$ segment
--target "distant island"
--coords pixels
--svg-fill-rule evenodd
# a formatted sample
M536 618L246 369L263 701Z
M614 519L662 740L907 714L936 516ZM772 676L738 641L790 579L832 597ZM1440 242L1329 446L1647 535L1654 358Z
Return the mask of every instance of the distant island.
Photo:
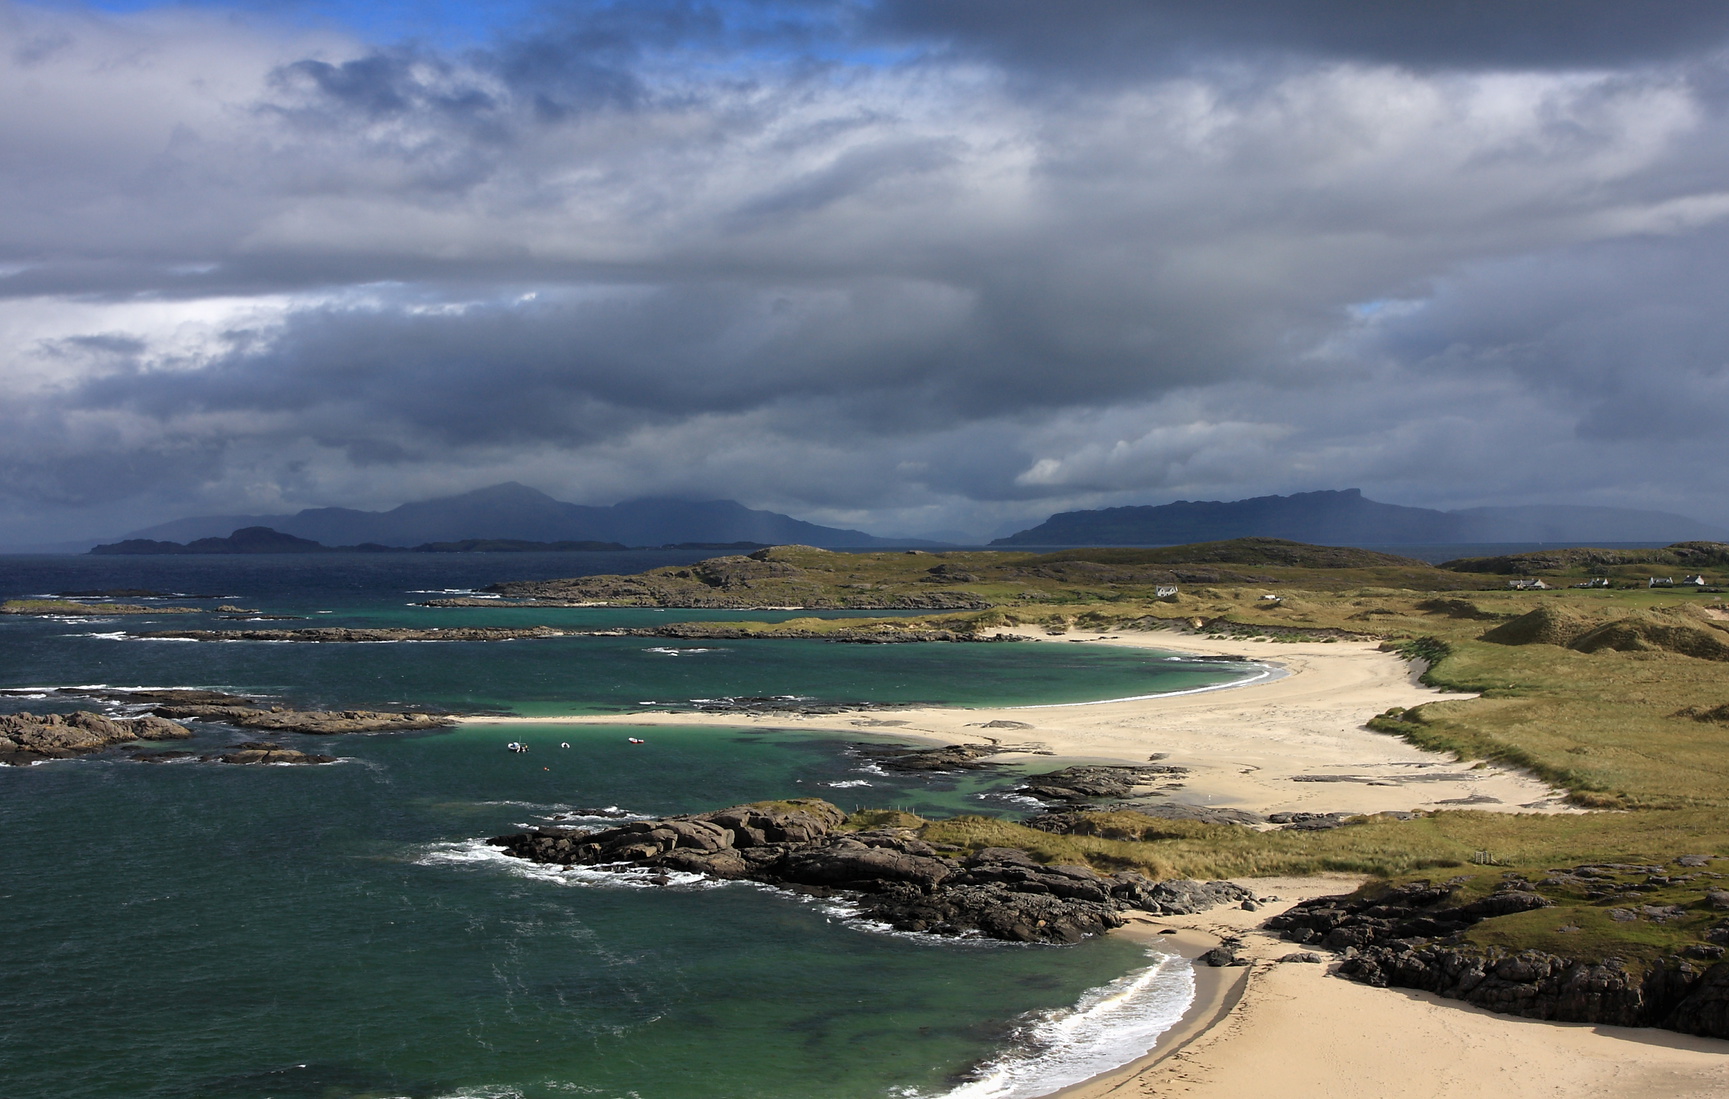
M1159 506L1130 506L1055 514L1041 524L992 541L993 546L1041 546L1178 545L1250 537L1275 538L1331 545L1425 545L1543 542L1581 543L1729 540L1729 530L1670 513L1616 508L1551 505L1471 508L1451 512L1389 504L1366 499L1358 488L1260 497L1236 501L1181 501Z
M457 541L424 543L416 546L395 546L373 543L333 546L260 526L237 529L228 536L200 538L187 543L139 538L95 546L87 552L94 555L188 555L215 554L424 553L517 552L606 552L648 549L748 552L764 548L763 543L747 542L707 543L676 543L650 547L634 547L615 542L591 541L542 542L513 539L468 539Z

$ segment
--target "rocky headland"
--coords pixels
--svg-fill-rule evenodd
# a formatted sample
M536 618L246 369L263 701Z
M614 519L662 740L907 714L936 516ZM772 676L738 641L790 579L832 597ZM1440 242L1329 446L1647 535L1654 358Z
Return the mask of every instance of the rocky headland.
M1513 874L1483 896L1460 895L1461 879L1444 882L1416 881L1354 895L1313 898L1267 921L1265 926L1289 941L1336 951L1341 975L1371 985L1419 989L1501 1013L1553 1021L1656 1027L1715 1038L1729 1038L1729 895L1709 856L1693 855L1666 865L1584 865L1556 870L1537 883Z
M1230 882L1155 882L1135 872L1105 875L1080 865L1043 865L1017 848L987 848L975 851L927 843L909 829L889 827L851 829L841 809L817 798L736 806L712 812L641 821L596 831L552 826L490 840L516 857L540 863L611 870L679 871L724 880L747 880L849 900L860 918L900 930L950 936L977 935L1017 942L1072 943L1123 924L1126 910L1172 915L1198 912L1222 903L1254 903L1252 892Z
M603 575L541 581L515 581L491 585L481 590L514 602L543 606L632 606L746 609L783 608L905 610L984 610L995 603L975 592L924 588L979 579L947 575L939 567L924 574L919 587L910 589L904 584L881 585L836 574L836 568L850 565L849 556L806 546L776 546L741 555L720 556L691 565L661 568L634 575ZM500 600L437 601L432 605L512 605Z

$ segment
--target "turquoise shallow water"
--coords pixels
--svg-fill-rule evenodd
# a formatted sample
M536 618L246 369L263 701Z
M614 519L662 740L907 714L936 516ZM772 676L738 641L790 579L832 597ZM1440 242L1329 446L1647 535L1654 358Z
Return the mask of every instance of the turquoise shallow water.
M1032 1094L1062 1075L1101 1067L1151 1020L1180 1009L1187 973L1116 939L1057 949L947 942L864 930L821 902L744 885L649 887L618 879L544 873L484 847L484 837L599 806L652 815L796 794L827 796L844 806L905 805L928 812L1011 811L992 775L891 777L864 772L843 739L788 732L666 728L631 746L620 727L512 726L530 753L503 753L500 730L479 726L426 735L287 740L337 751L345 762L322 768L235 768L90 759L0 770L0 920L11 947L0 960L0 1092L9 1098L88 1097L636 1096L641 1098ZM124 642L93 637L134 623L0 620L0 687L86 683L220 686L348 707L392 700L505 709L629 706L647 699L759 693L884 700L1035 702L1138 694L1228 673L1078 646L842 646L784 642L672 657L617 638L482 645L319 646ZM0 595L127 585L217 593L272 610L336 610L320 620L348 622L436 613L404 608L410 590L471 586L521 562L395 558L355 571L291 561L0 559ZM207 727L198 743L228 744L245 737ZM576 571L570 559L541 562L547 576ZM6 699L5 709L47 708L51 702Z

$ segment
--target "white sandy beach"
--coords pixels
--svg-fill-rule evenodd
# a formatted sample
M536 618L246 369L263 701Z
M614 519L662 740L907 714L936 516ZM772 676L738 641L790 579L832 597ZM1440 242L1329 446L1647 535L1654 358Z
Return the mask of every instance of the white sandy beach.
M1022 630L1033 644L1121 644L1204 655L1236 655L1276 665L1282 673L1239 687L1197 693L1102 703L1035 707L933 708L833 715L676 713L657 712L604 716L464 719L468 723L763 726L875 733L949 743L995 739L1009 752L1042 751L1065 761L1142 762L1160 752L1164 762L1191 769L1179 784L1165 791L1173 801L1254 811L1369 812L1459 807L1501 811L1567 811L1559 792L1526 774L1451 760L1364 727L1366 720L1387 709L1460 696L1422 686L1412 664L1367 642L1260 643L1169 632L1102 634L1073 632L1057 637ZM990 722L1017 722L1030 728L982 728Z

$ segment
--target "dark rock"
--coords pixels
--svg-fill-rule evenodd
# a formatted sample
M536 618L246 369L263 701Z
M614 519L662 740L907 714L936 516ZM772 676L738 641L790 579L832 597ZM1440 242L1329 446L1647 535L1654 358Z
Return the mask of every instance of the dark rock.
M1286 812L1272 814L1267 817L1268 822L1284 826L1281 830L1312 831L1328 830L1344 826L1354 818L1353 814L1337 813Z
M1318 953L1304 951L1286 954L1276 960L1280 963L1321 963L1323 959Z
M1729 963L1718 962L1703 971L1698 963L1716 961L1724 951L1720 945L1696 943L1637 972L1614 956L1595 962L1531 950L1517 952L1467 943L1457 934L1481 921L1549 906L1550 901L1515 879L1497 892L1465 905L1453 905L1451 886L1419 882L1393 888L1376 895L1314 898L1265 922L1290 942L1315 943L1343 953L1339 974L1368 984L1421 989L1499 1012L1540 1019L1632 1026L1658 1026L1717 1037L1729 1037ZM1686 911L1673 906L1645 906L1652 914L1627 908L1609 909L1611 918L1669 920ZM1583 867L1553 873L1584 881L1610 868ZM1661 871L1657 868L1616 867L1621 872Z
M360 710L330 711L300 711L277 707L265 708L255 705L168 704L157 707L153 712L160 717L168 717L218 723L249 729L324 735L406 731L444 727L455 722L451 716L412 712L401 713Z
M1200 806L1177 802L1160 804L1135 804L1133 810L1147 816L1163 819L1189 820L1212 824L1251 826L1263 823L1263 817L1249 811L1235 808Z
M1198 961L1203 964L1214 967L1224 967L1238 964L1235 952L1223 946L1219 946L1210 949L1199 956Z
M1227 882L1152 882L1137 874L1103 875L1083 865L1043 865L1019 849L985 848L962 858L940 851L907 829L838 830L846 816L833 805L813 798L739 806L708 813L628 823L595 831L551 826L489 841L514 855L537 862L613 869L640 868L687 871L724 879L745 879L828 894L839 890L851 895L861 917L903 930L946 935L980 934L1009 941L1067 943L1122 925L1125 909L1136 908L1163 914L1187 914L1223 903L1252 899L1248 891Z
M1143 765L1078 765L1043 774L1033 775L1015 792L1050 802L1067 803L1099 798L1122 798L1131 796L1137 788L1147 788L1176 776L1187 775L1188 769L1174 765L1147 764Z
M873 762L884 770L907 772L970 770L982 769L996 765L979 762L982 758L1002 753L1001 747L995 744L965 744L923 748L857 743L851 746L854 753Z
M243 745L238 750L204 755L198 758L204 761L238 765L257 764L286 764L309 765L335 763L338 757L327 755L301 752L296 750L284 749L273 745L256 747Z

